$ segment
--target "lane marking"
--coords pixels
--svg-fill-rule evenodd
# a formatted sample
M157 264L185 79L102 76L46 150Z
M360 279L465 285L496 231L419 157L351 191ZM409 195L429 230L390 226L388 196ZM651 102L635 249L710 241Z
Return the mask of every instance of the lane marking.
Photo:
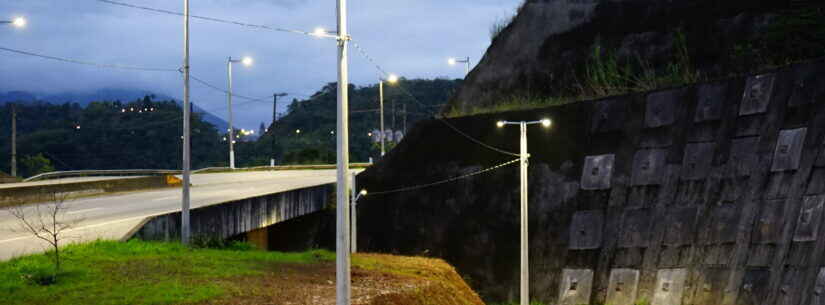
M158 201L162 201L170 199L178 198L181 196L167 196L169 197L164 197L153 199L152 200L153 202Z
M144 219L148 217L152 217L152 215L146 215L144 216L134 217L107 222L81 227L69 229L63 232L70 232L98 227L104 226L117 223L130 221L138 219ZM26 239L37 238L33 236L23 236L4 240L0 240L0 244L19 240Z
M103 208L89 208L91 209L86 209L75 211L68 212L65 214L69 215L82 213L96 210L100 210Z

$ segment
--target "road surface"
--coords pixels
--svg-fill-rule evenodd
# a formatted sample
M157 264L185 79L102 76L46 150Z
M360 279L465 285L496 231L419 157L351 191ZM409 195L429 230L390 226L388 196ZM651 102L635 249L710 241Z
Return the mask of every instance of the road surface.
M65 203L67 210L65 217L69 222L76 222L73 228L66 235L68 242L84 242L99 239L120 239L147 217L181 210L181 188L166 189L135 192L69 200ZM191 201L192 208L324 184L335 182L335 170L294 170L292 171L274 171L198 174L192 176ZM26 254L42 252L47 244L20 230L19 223L6 209L0 209L0 261ZM24 207L26 213L33 214L38 205Z

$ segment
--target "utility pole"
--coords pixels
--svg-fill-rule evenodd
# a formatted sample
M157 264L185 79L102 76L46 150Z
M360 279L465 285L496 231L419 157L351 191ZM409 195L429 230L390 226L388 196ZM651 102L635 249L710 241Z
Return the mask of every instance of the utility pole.
M337 10L338 44L337 129L337 178L336 189L337 201L336 264L336 305L351 305L351 289L350 228L349 218L350 204L347 192L349 188L348 182L349 159L348 100L348 63L347 46L350 39L347 27L347 11L346 0L338 0Z
M182 191L181 234L181 242L187 246L190 242L191 233L190 228L190 169L191 146L190 131L191 115L190 92L190 64L189 60L190 48L190 29L189 25L190 19L189 0L184 0L184 54L183 71L184 75L183 136L183 161L182 168L183 172Z
M380 143L381 149L381 157L385 156L385 140L384 117L384 108L383 104L384 100L383 95L383 80L379 80L379 96L380 118L380 124L381 134L380 138L381 144Z
M357 190L356 175L355 171L351 175L351 196L352 200L351 215L351 253L357 253L357 201L360 196Z
M275 126L277 119L277 101L278 97L288 96L286 93L277 93L273 95L273 113L272 124L270 125L271 147L271 159L270 165L274 168L275 163L276 155L275 157L276 151L275 130Z
M405 135L406 134L407 126L407 115L408 117L407 110L407 104L403 104L402 107L403 107L402 111L403 113L402 121L403 119L402 130Z
M17 162L16 139L16 104L12 103L11 105L11 128L12 132L11 137L11 176L16 177L17 175Z
M234 135L232 103L232 65L233 61L231 55L227 61L228 83L228 101L229 135L229 140L230 168L235 169L234 139Z
M396 106L395 99L393 99L392 102L392 116L393 114L392 121L392 128L393 132L397 130L396 125L396 117L397 115L396 110Z
M528 211L528 176L527 176L529 161L529 154L527 151L527 125L540 124L548 129L552 123L549 119L544 119L539 121L522 121L518 122L502 121L497 122L497 126L500 128L506 125L519 125L520 129L520 152L519 156L520 170L520 244L520 305L529 305L529 258Z

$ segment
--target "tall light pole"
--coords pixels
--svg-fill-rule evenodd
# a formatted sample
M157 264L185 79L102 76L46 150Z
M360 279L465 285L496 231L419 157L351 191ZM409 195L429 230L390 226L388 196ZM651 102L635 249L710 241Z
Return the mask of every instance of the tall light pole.
M181 242L187 246L190 242L191 233L190 222L190 167L191 153L190 130L190 118L191 114L190 97L190 64L189 59L190 31L189 24L190 20L189 13L189 0L184 0L184 57L183 64L184 84L183 124L183 152L182 169L183 173L182 190L181 233Z
M471 61L469 55L468 57L462 58L449 58L448 60L448 64L452 66L454 66L459 63L465 63L466 65L466 74L469 74L470 70Z
M9 24L13 26L18 28L22 28L26 26L27 24L27 20L23 17L16 17L11 20L0 20L0 24Z
M352 176L351 199L352 197L351 218L351 253L357 253L357 201L362 197L367 195L367 190L363 189L359 192L356 191L356 179L357 173L353 172L351 178Z
M381 147L381 156L383 157L385 154L385 141L386 133L385 135L384 114L384 99L383 88L384 80L391 84L394 84L398 82L398 77L392 74L387 77L387 79L379 78L379 91L380 125L381 135L380 139Z
M540 124L546 128L550 127L552 122L548 119L544 119L539 121L521 121L517 122L503 121L497 122L497 126L500 128L506 125L520 125L520 216L521 231L520 236L521 249L520 254L520 305L529 305L529 270L528 229L528 180L527 175L529 155L527 151L527 125Z
M235 169L234 139L234 135L232 103L232 82L232 65L235 63L242 63L246 66L250 66L252 63L252 59L249 57L245 57L240 60L236 60L229 56L227 63L228 92L227 90L228 101L229 133L229 146L230 168Z

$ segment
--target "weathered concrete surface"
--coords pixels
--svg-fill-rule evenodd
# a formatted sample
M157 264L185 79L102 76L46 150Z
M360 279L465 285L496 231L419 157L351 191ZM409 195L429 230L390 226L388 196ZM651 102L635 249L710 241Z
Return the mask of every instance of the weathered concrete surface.
M192 236L227 238L257 230L287 220L319 211L332 202L334 198L334 184L326 184L317 186L212 205L191 209L191 216ZM136 228L133 234L129 234L125 239L136 238L147 240L180 240L180 212L174 212L149 218ZM266 237L265 232L252 233L257 237Z
M772 304L803 305L822 304L825 281L825 209L825 77L825 60L762 73L773 81L755 89L756 75L685 87L532 110L452 119L450 123L485 143L511 151L518 151L518 129L495 128L496 120L535 120L547 116L555 122L550 130L532 126L528 133L531 162L529 176L531 297L552 304L586 299L591 305L611 301L652 300L661 305ZM517 167L507 167L470 179L409 192L366 196L359 203L359 249L366 251L439 256L453 264L488 301L518 298L519 215ZM441 121L420 122L386 158L358 176L358 184L373 193L452 177L516 158L490 151L448 130ZM582 293L569 293L572 276L577 276ZM575 270L592 270L592 285L587 272ZM667 102L660 102L661 96L671 96Z

